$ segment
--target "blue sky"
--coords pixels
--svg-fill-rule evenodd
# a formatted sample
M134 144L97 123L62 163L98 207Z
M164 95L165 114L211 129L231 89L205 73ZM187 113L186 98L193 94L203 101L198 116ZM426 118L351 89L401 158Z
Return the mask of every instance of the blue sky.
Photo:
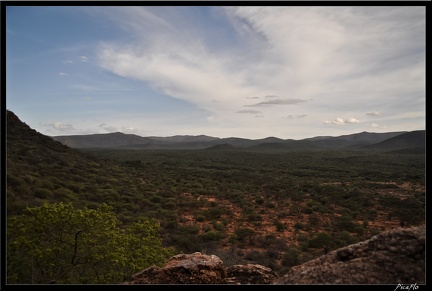
M425 129L425 6L286 6L282 7L260 6L93 6L8 6L6 12L6 108L13 111L21 120L40 133L50 136L117 132L131 133L143 136L204 135L219 137L239 137L255 139L271 136L287 139L299 139L317 136L337 136L365 131L372 132L407 131Z

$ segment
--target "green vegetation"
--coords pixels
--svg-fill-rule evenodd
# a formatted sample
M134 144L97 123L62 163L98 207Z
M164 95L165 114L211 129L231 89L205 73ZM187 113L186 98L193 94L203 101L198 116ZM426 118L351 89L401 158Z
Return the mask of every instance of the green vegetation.
M8 218L8 242L7 249L8 283L33 284L96 284L119 283L130 278L132 274L153 265L160 265L173 254L171 250L162 247L159 235L159 224L153 220L145 220L131 224L127 229L120 228L121 222L117 219L109 206L105 204L101 204L98 209L74 209L72 203L60 203L56 204L45 204L39 207L27 208L24 214Z
M229 264L254 263L265 265L281 273L291 266L305 262L336 248L367 239L381 231L397 227L423 224L425 217L425 154L408 152L336 151L280 151L236 149L222 150L105 150L93 149L73 150L17 122L8 121L7 160L7 220L29 214L26 209L41 207L45 204L72 203L75 209L99 210L102 204L109 206L125 231L131 226L142 221L158 221L162 248L172 247L175 253L190 253L198 251L219 255L229 260ZM29 265L8 253L8 281L30 282L28 273L19 274ZM8 233L8 249L16 236ZM114 273L110 273L109 281L115 279Z

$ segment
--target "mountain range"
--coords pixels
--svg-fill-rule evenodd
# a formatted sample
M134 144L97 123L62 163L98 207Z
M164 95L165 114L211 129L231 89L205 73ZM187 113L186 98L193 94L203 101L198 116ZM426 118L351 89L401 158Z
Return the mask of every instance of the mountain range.
M167 137L158 137L154 136L144 137L132 134L126 134L119 132L103 134L79 135L57 136L50 137L59 142L72 148L138 149L203 149L224 150L244 148L255 150L336 150L334 149L393 151L397 150L407 151L405 150L424 152L425 148L425 130L417 130L415 131L403 131L380 133L363 132L335 137L329 136L320 136L298 140L290 139L282 139L275 137L269 137L261 139L248 139L235 137L221 138L204 135L179 135Z

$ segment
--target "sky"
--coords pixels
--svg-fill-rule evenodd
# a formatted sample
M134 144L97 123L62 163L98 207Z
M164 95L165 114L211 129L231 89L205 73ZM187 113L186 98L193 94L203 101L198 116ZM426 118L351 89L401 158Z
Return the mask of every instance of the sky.
M273 136L284 139L300 139L318 136L337 136L362 132L388 132L422 130L426 123L425 50L425 6L192 6L6 6L6 107L32 128L47 136L94 134L120 132L142 136L205 135L223 138L234 137L257 139Z

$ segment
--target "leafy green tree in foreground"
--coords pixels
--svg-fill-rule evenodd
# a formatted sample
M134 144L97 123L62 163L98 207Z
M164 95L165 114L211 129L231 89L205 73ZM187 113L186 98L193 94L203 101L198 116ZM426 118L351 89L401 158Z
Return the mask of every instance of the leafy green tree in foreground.
M162 241L159 237L160 224L156 221L148 219L131 224L128 228L123 229L119 227L121 223L116 217L109 205L102 204L96 209L75 209L71 203L47 204L37 207L27 208L22 215L8 218L7 239L7 279L9 284L115 284L129 279L132 274L154 265L161 266L173 253L171 249L162 247Z

